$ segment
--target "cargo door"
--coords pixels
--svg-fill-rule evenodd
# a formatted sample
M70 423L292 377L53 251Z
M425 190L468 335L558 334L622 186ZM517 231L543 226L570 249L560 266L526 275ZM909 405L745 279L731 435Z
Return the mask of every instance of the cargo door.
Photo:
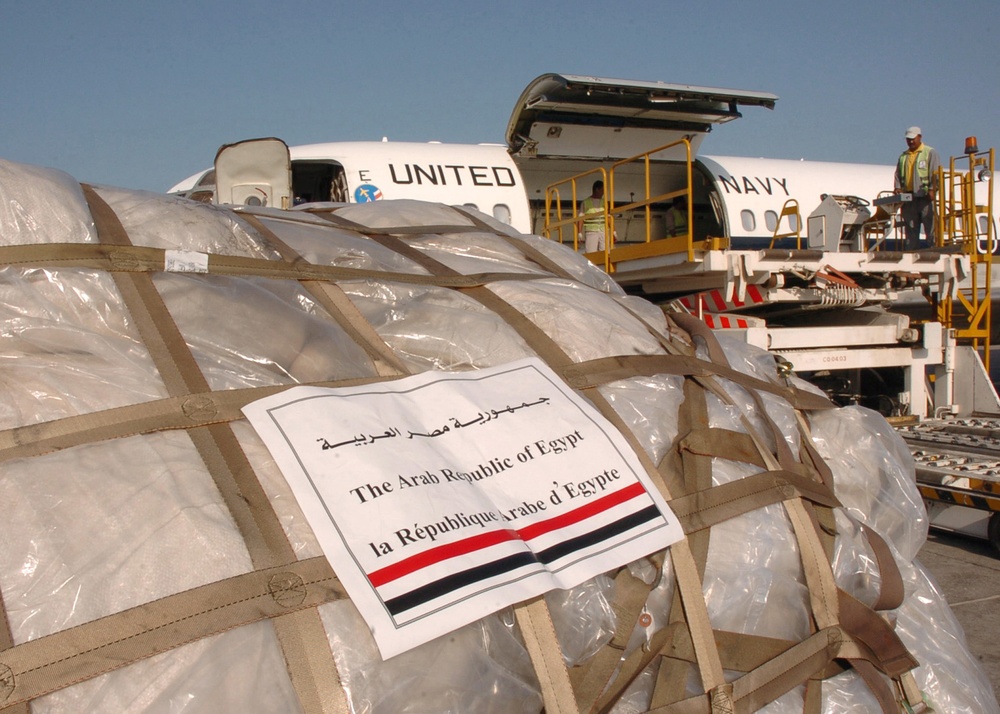
M635 156L651 149L687 139L695 153L705 135L716 126L740 117L740 106L762 106L773 109L778 97L771 93L570 75L546 74L535 79L524 91L516 104L508 125L506 139L512 155L524 157L619 159ZM685 161L679 148L674 156L660 156L664 160Z
M215 160L216 192L216 203L221 204L264 206L280 208L289 208L291 204L291 166L288 146L281 140L274 137L249 140L222 146L217 153Z

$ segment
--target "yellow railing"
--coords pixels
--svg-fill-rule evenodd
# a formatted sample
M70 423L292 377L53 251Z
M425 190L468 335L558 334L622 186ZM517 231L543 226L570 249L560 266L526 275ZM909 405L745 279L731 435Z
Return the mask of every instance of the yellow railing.
M694 261L696 249L718 249L727 247L728 242L723 239L708 240L696 243L694 239L693 183L693 164L690 140L682 139L616 162L607 170L600 168L587 171L547 186L545 197L545 221L542 233L546 237L564 243L572 242L574 250L579 250L578 225L581 219L576 211L583 194L577 186L587 186L586 181L599 175L606 186L603 216L605 220L605 251L585 254L593 262L612 272L617 264L624 261L686 252L688 260ZM676 147L683 147L685 173L683 186L675 190L653 193L650 168L653 157ZM654 236L652 214L654 207L670 201L679 196L684 198L687 230L683 233L675 236ZM623 168L638 163L642 165L644 182L640 197L625 204L615 203L615 174ZM618 244L614 221L627 213L631 216L641 211L645 222L644 240ZM572 241L566 240L565 231L572 226ZM569 193L569 202L563 199L565 193Z
M613 216L629 211L642 210L645 221L645 239L642 243L624 246L617 248L612 244L609 262L612 267L619 262L640 257L647 257L687 251L688 260L694 261L693 226L693 196L691 190L693 176L691 144L686 138L613 163L609 173L609 193L611 197L611 211ZM685 157L685 183L682 189L651 195L650 164L651 156L683 145ZM685 197L687 224L687 232L679 236L653 237L651 216L653 204L670 201L679 195ZM639 200L620 205L614 202L614 187L616 171L626 166L641 162L644 170L644 191Z
M546 187L545 198L545 221L542 233L545 237L563 244L572 242L573 251L578 251L581 219L577 214L577 208L581 200L590 195L590 188L581 198L577 185L589 177L598 177L606 187L608 186L607 173L604 168L596 168L573 176ZM613 235L613 223L608 207L608 190L602 200L603 211L600 217L604 220L605 250L585 254L590 261L609 269L608 259L610 239ZM568 204L563 205L562 189L568 189L570 195ZM565 230L570 229L571 240L566 240ZM597 216L591 215L588 220L595 220Z
M783 238L795 237L796 241L796 248L801 250L801 216L797 200L790 198L785 201L777 220L769 248L774 248L776 241ZM779 232L782 225L782 220L787 218L790 230L785 232ZM794 218L794 230L791 229Z
M975 149L962 157L952 157L947 169L941 168L938 174L939 191L936 196L935 215L938 247L956 247L970 257L970 287L959 292L956 299L947 297L938 304L938 318L945 326L955 328L958 338L970 339L977 350L981 349L985 368L989 370L991 335L991 289L993 253L997 246L994 221L993 189L994 149L982 152ZM978 203L976 197L977 184L986 194L984 203ZM968 162L966 168L959 165L963 160ZM955 324L960 317L962 324Z

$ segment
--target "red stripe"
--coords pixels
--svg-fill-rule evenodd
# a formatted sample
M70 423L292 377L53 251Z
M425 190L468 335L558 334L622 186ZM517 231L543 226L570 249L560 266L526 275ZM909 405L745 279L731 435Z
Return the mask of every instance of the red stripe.
M741 328L748 328L749 324L747 320L743 319L738 319L737 322L737 326Z
M754 303L760 303L764 302L764 299L757 287L754 284L748 285L747 292L752 299Z
M641 483L636 483L600 498L593 502L561 515L526 527L517 532L526 541L533 539L544 534L576 523L646 493Z
M731 326L729 318L724 316L720 318L721 322L721 326L724 328L730 328Z
M716 305L717 311L723 311L727 309L727 305L721 294L720 290L714 290L710 293L712 298Z
M733 293L732 302L735 307L741 307L745 305L744 301L739 300L736 293L736 289L734 285L733 289Z
M440 545L368 574L368 579L374 587L378 587L420 569L448 559L463 555L507 541L519 540L518 533L511 529L498 529L452 543Z
M577 523L646 493L641 483L637 483L602 497L590 503L556 517L528 526L521 530L499 529L435 547L368 574L368 578L373 587L378 587L421 569L449 559L487 548L500 543L515 540L527 541L549 532Z
M713 317L711 313L705 313L703 316L703 320L708 327L713 329L715 326Z

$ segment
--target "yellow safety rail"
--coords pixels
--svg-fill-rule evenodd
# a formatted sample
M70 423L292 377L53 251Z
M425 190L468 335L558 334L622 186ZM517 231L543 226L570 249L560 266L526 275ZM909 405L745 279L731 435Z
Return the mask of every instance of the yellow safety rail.
M799 209L799 205L796 199L789 199L784 202L777 221L769 248L774 248L776 241L783 238L795 237L796 241L796 248L801 250L801 217ZM788 224L791 229L794 218L794 230L790 230L786 232L779 233L784 218L788 218Z
M543 236L565 243L564 230L573 225L573 250L579 249L576 226L580 219L576 212L582 192L577 189L578 184L589 177L600 175L606 186L604 209L606 242L604 253L585 254L592 261L612 273L616 265L624 261L686 252L688 261L695 260L695 250L723 249L729 245L725 239L708 239L696 242L694 238L693 194L691 189L693 177L691 144L687 139L682 139L616 162L606 171L602 168L590 170L547 186L545 197L545 221ZM683 146L685 161L685 181L683 187L676 190L653 194L650 176L651 157L678 146ZM654 206L670 201L679 195L686 198L687 232L676 236L652 236L652 211ZM616 171L635 163L641 163L644 171L644 190L639 199L625 204L616 204L614 189ZM642 242L616 243L615 220L626 213L642 210L645 220L645 238ZM567 207L561 196L567 191L570 195L570 202Z
M581 197L578 187L578 182L591 183L584 180L590 177L598 177L608 187L607 173L604 168L596 168L573 176L546 187L545 198L545 221L542 233L544 237L563 243L571 242L574 251L578 251L581 219L577 214L578 202L591 194L590 186ZM604 220L605 250L585 254L588 260L609 270L608 256L613 232L613 223L608 207L607 189L602 200L603 210L601 216ZM568 188L570 196L569 202L565 206L561 195L564 188ZM565 237L566 228L571 232L572 241L567 241ZM597 216L590 216L590 220L594 220Z
M612 215L616 215L642 208L645 219L645 240L640 243L629 244L617 247L612 240L609 259L612 270L618 263L629 260L676 253L686 251L689 261L694 261L693 220L693 198L691 190L693 174L691 144L686 138L613 163L609 173L610 178L609 189ZM682 189L651 195L650 162L652 156L677 146L683 146L685 151L685 183ZM670 201L677 196L686 197L687 231L684 235L652 237L651 212L654 204ZM639 200L620 205L614 203L614 187L616 171L634 163L642 163L644 170L644 191Z
M938 319L947 327L954 328L959 339L970 339L977 350L982 349L983 364L989 370L991 335L991 290L993 254L997 247L997 237L995 233L993 197L994 150L979 152L973 144L964 157L951 157L948 169L940 168L938 175L939 190L936 197L936 229L938 246L958 248L970 257L971 287L959 292L956 300L949 297L942 300L938 307ZM981 197L986 201L978 204L976 194L977 186L981 187ZM962 324L955 324L960 316Z

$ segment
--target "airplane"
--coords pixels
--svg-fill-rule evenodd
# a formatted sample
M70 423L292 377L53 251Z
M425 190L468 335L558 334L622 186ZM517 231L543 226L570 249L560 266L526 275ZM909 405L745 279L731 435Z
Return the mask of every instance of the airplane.
M617 244L626 244L666 235L665 217L672 195L690 188L690 223L695 238L727 237L732 248L819 247L830 238L808 241L808 219L826 200L828 210L857 225L877 214L876 199L892 193L894 166L709 155L697 153L709 132L739 117L741 107L774 107L779 98L771 93L548 73L533 80L518 99L506 129L506 144L464 144L369 141L323 143L289 147L291 178L289 204L298 205L317 201L354 202L401 198L437 201L477 208L524 233L543 234L554 216L567 224L559 235L562 242L574 242L573 227L567 222L596 179L606 179L614 166L614 187L608 193ZM206 169L169 188L169 193L211 201L215 190L215 169ZM883 209L881 239L891 246L900 241L892 217L895 204ZM224 203L239 203L250 197L229 196ZM977 185L977 201L986 201Z

